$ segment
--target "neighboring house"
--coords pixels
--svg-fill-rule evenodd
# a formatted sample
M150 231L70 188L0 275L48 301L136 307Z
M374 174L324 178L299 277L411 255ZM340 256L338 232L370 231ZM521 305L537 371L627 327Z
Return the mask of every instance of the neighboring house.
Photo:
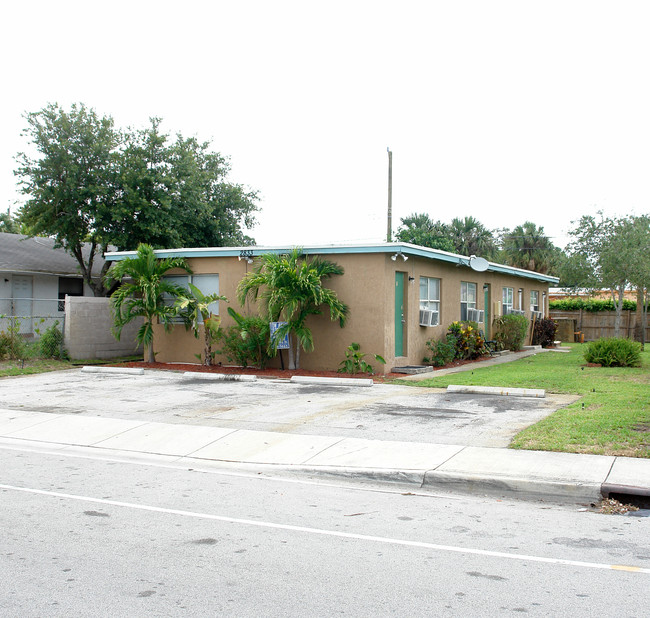
M16 234L0 233L0 315L21 317L21 332L27 334L32 333L42 318L48 318L48 326L52 318L63 317L65 296L93 296L92 291L83 281L77 261L62 248L54 249L54 239L39 237L29 237ZM102 257L96 256L93 274L98 274L104 263ZM0 322L0 330L5 326Z
M578 289L566 288L549 288L549 301L574 299L589 300L612 300L612 290L606 290ZM632 289L624 291L624 300L636 301L637 297L637 291Z
M504 313L522 313L530 317L532 311L539 317L548 315L548 284L557 285L559 279L547 275L405 243L380 243L357 245L306 246L302 248L306 255L323 257L342 265L346 274L333 277L326 282L351 309L344 329L329 320L328 312L308 319L314 335L315 348L312 353L301 353L301 369L335 370L344 357L345 349L353 342L360 343L362 352L382 355L388 363L380 370L387 371L396 366L420 364L425 353L425 342L432 338L441 338L454 320L474 319L488 335L493 318ZM157 250L157 257L185 257L194 273L191 280L206 294L217 292L227 297L231 306L245 314L255 314L258 308L254 306L241 307L237 301L236 289L240 281L251 268L255 257L267 253L288 253L290 247L221 247ZM156 359L163 362L196 362L195 354L201 352L201 343L179 323L167 334L158 326L155 336ZM109 262L133 256L136 252L111 252L104 256ZM170 272L178 284L189 279L186 274ZM232 320L222 307L222 326L232 325Z

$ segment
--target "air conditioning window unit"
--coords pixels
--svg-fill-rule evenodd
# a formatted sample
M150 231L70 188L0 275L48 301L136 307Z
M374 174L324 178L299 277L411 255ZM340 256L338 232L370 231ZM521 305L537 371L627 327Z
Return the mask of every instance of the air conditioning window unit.
M419 316L419 320L420 326L431 326L434 319L434 315L433 311L426 309L420 309Z
M467 320L479 323L484 323L484 310L480 310L472 308L467 309Z

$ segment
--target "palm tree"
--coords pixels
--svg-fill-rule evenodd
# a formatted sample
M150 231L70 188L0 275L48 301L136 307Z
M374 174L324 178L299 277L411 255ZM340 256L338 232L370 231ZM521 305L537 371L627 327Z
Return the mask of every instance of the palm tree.
M474 255L490 259L495 255L496 245L492 232L488 229L479 221L475 218L470 216L463 219L458 218L454 218L448 228L448 232L456 252L462 255L469 256Z
M196 338L199 338L200 326L202 322L204 329L204 364L208 366L212 365L213 354L211 347L219 329L220 323L220 317L213 314L209 307L220 300L227 301L225 296L213 293L206 296L193 284L189 282L189 289L184 291L175 303L188 328L191 328Z
M329 307L330 319L339 321L340 328L344 326L349 310L346 304L339 300L335 292L323 286L323 281L335 275L342 275L344 271L342 267L333 262L316 257L310 260L303 256L301 249L296 248L289 254L284 255L272 254L265 254L261 256L255 268L244 277L238 287L238 298L243 305L248 297L254 300L261 299L271 321L282 321L287 322L273 334L275 345L288 334L294 335L295 341L290 341L289 354L289 369L299 369L300 347L305 351L313 351L314 343L312 333L306 323L308 316L322 313L322 306Z
M503 249L507 262L513 266L541 273L547 272L554 258L554 245L545 234L543 226L537 227L534 223L527 221L523 225L519 225L510 232L505 233L503 237Z
M164 274L173 268L180 268L188 273L192 273L184 258L173 258L157 259L151 245L140 244L137 249L137 256L120 261L113 265L107 275L108 284L125 280L111 296L111 302L114 314L115 334L118 340L125 325L137 318L144 318L144 323L136 333L136 341L147 349L147 362L155 362L153 343L154 336L153 323L157 319L167 331L171 328L171 320L176 314L176 309L169 302L169 297L176 297L185 292L183 288L164 279Z

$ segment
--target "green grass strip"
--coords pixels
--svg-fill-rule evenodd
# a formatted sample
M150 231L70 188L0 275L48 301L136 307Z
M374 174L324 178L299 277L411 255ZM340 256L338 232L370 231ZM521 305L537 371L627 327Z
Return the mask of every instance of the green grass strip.
M546 389L547 393L574 394L582 397L577 402L559 410L515 436L510 448L639 457L650 458L650 345L642 354L642 366L638 368L615 368L587 367L583 355L585 344L571 344L571 353L545 352L509 363L441 376L407 384L415 386L445 387L449 384Z

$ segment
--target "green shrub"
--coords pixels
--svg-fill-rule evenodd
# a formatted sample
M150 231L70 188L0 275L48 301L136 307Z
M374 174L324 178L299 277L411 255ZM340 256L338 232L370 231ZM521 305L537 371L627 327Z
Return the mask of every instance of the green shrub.
M426 345L430 353L423 358L423 362L435 366L443 366L455 360L470 360L478 358L488 353L484 338L480 331L476 322L467 321L463 322L455 321L449 326L448 331L443 339L426 341Z
M229 306L228 312L237 324L218 330L216 338L221 347L216 353L225 355L229 362L234 362L243 367L256 366L263 369L272 356L270 342L269 322L257 316L242 316Z
M38 341L38 351L43 358L48 358L59 359L66 358L67 354L63 347L63 333L58 327L59 322L58 319L55 323L46 329Z
M425 364L430 364L437 367L442 367L452 362L456 356L456 337L448 332L444 339L437 340L431 339L426 342L426 346L429 351L429 355L424 357L422 362Z
M12 360L24 360L34 355L34 346L23 337L20 332L21 319L13 317L9 319L9 324L6 329L0 332L0 359L5 358ZM1 317L7 317L2 315Z
M545 318L536 321L534 326L533 337L532 341L533 345L541 345L544 347L549 347L554 345L558 325L555 321L549 318Z
M638 367L641 363L641 357L642 347L640 343L624 338L603 338L589 343L584 353L584 357L587 362L592 363L599 364L605 367Z
M499 350L507 350L518 351L522 349L529 327L529 321L525 316L517 314L509 314L498 317L494 320L494 339Z
M569 298L568 299L554 300L549 302L549 310L572 311L582 310L590 312L609 311L615 311L616 309L613 300L609 299L593 299ZM636 302L631 300L623 299L623 310L632 311L636 311Z
M360 343L353 343L345 350L345 359L340 363L340 367L337 371L340 373L348 373L350 374L363 373L373 374L373 367L364 360L366 355L360 351ZM377 362L384 364L386 363L385 359L379 355L373 353L373 356Z

